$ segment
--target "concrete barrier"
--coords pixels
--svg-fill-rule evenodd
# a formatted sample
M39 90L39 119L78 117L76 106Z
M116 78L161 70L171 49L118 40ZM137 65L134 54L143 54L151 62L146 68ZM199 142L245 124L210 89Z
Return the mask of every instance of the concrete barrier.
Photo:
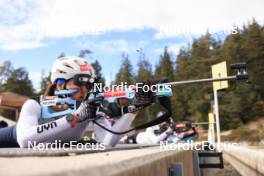
M242 146L233 146L227 149L222 149L224 153L224 159L228 161L241 175L246 176L264 176L264 149L262 148L240 147Z
M60 175L73 175L80 176L84 175L99 176L125 176L123 175L132 176L145 176L149 175L154 176L168 176L168 168L171 163L178 162L183 163L183 176L189 176L193 175L193 170L192 151L165 150L158 147L149 147L151 148L146 148L127 150L105 152L85 154L81 155L57 157L14 157L10 158L4 157L0 158L0 171L1 175L9 176L20 175L18 176L31 175L36 175L40 176L53 175L59 176Z

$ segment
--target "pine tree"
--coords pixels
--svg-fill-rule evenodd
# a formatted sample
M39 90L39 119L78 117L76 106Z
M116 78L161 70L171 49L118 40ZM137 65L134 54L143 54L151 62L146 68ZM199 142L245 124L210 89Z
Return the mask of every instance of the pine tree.
M165 77L169 79L169 80L173 80L174 78L174 65L170 55L168 52L168 48L166 47L165 46L163 55L161 55L160 60L158 65L156 65L155 76L156 77Z
M124 54L122 54L122 59L121 66L117 74L116 75L115 83L118 84L120 84L122 82L126 82L128 86L129 85L130 85L134 84L135 80L134 82L134 76L132 66L127 54L122 53Z
M136 81L138 82L148 80L152 80L153 78L152 67L150 62L146 59L140 59L137 65L138 67L138 72L136 76Z
M50 72L48 76L45 76L45 73L43 69L41 75L40 91L38 94L41 95L43 95L46 91L48 87L51 83L50 79L51 75L51 74Z
M34 91L31 80L29 78L27 70L24 68L17 68L19 69L15 69L11 74L9 78L8 76L6 83L3 84L3 89L6 91L8 91L16 93L27 96L32 96L34 95Z
M244 62L248 63L248 72L251 84L238 84L230 83L230 87L227 91L227 97L222 99L226 102L228 98L235 99L240 99L240 101L236 101L225 108L226 114L227 114L225 118L230 119L231 115L239 118L241 122L245 123L258 117L264 116L263 107L263 91L264 85L262 79L264 76L263 66L264 62L263 60L264 54L264 40L263 29L254 19L252 22L244 26L242 30L239 31L239 34L235 35L231 35L225 40L224 45L223 52L226 58L228 58L229 63ZM234 109L239 111L234 113Z
M174 120L179 121L186 120L186 116L187 117L191 115L188 110L188 103L190 95L189 94L188 89L187 89L183 86L179 86L174 88L173 89L173 93L172 102L173 102L172 106L173 112L173 116ZM175 77L175 81L178 81L185 80L189 79L188 72L188 64L190 57L190 50L188 49L182 48L179 50L179 54L177 55L176 64Z
M98 60L96 60L96 61L92 63L92 65L95 71L96 76L100 79L100 83L101 81L104 85L105 83L105 79L102 74L102 68Z

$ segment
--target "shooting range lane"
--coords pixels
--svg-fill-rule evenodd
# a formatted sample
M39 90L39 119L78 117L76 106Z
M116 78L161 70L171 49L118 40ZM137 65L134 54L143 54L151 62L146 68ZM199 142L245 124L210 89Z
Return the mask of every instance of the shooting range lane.
M160 149L158 145L155 147L151 147L136 149L112 151L71 156L53 157L0 157L0 173L6 176L13 175L25 176L32 175L78 175L90 175L94 176L117 175L167 175L168 164L177 161L182 161L186 167L185 170L185 175L192 175L192 153L191 151L167 150Z

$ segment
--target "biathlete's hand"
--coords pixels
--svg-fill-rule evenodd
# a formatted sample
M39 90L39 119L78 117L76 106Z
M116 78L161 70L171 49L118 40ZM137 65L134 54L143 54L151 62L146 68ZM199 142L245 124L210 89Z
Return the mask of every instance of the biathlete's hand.
M154 100L154 96L152 91L151 88L152 82L148 81L144 81L136 90L135 96L132 101L131 104L137 106L141 106L145 107L150 105L152 104ZM145 85L145 89L144 87Z
M164 132L168 135L174 134L173 133L173 129L171 127L167 127L169 128Z
M103 108L102 110L105 114L111 118L119 117L122 116L122 107L117 103L109 103L108 106Z
M95 119L96 115L97 106L96 106L94 102L89 101L85 101L81 103L77 110L73 113L67 116L66 119L71 122L72 127L75 127L77 123L82 122L88 119Z

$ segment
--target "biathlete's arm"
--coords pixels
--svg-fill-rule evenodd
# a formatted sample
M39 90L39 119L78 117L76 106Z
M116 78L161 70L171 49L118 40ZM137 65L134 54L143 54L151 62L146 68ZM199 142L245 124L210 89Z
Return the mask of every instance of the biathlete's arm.
M72 128L71 127L70 123L66 120L66 116L51 122L46 123L41 125L38 124L38 119L40 118L41 114L41 106L35 100L31 100L31 99L26 101L22 108L19 119L17 125L17 140L21 148L22 147L28 147L30 142L31 144L35 142L38 143L49 141L53 141L61 139L67 138L65 132Z
M115 122L113 126L111 126L105 117L103 118L98 119L97 122L106 127L110 130L118 132L122 132L130 129L132 123L135 118L136 114L134 113L127 113L123 115L122 116L119 120L118 120ZM123 135L117 135L106 131L96 125L95 124L94 131L98 141L103 143L108 146L112 146L116 145Z

